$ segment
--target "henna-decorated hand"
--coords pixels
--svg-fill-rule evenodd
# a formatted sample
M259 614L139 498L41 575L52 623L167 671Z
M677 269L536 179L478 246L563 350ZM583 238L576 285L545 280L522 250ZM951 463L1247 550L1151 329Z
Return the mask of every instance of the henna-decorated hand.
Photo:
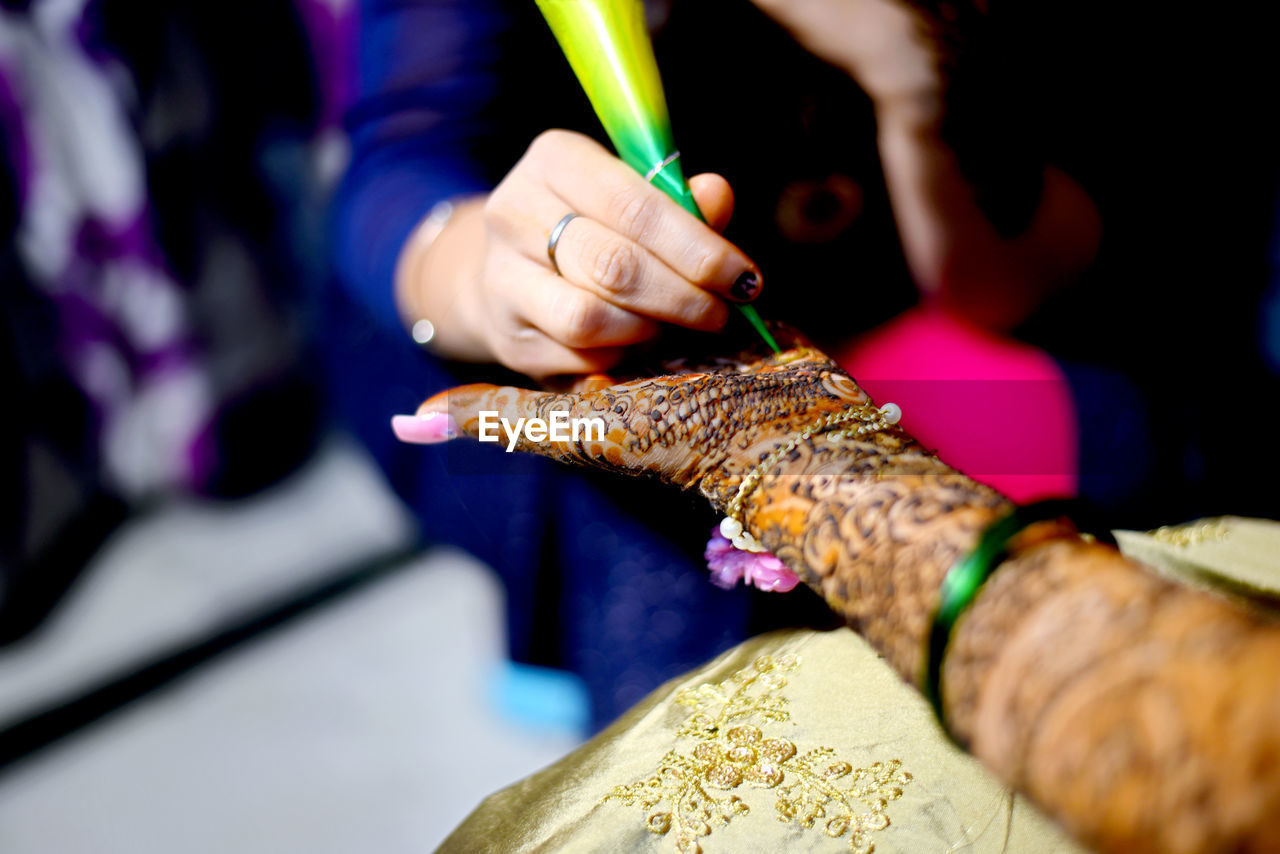
M393 424L403 440L432 443L463 434L479 439L482 429L481 412L496 412L514 428L520 418L550 420L553 413L564 413L568 419L600 419L604 425L603 438L588 438L584 430L577 439L534 441L520 430L513 447L568 462L627 474L653 476L683 488L696 488L721 508L730 500L741 478L782 444L827 416L861 406L873 418L875 411L868 396L831 359L788 330L778 330L789 348L776 355L750 350L729 356L665 362L668 375L617 382L597 375L578 382L568 391L538 391L482 384L462 386L425 400L415 416L397 416ZM869 461L891 454L900 455L919 448L904 433L885 427L864 437L859 451ZM510 434L490 427L488 434L507 446Z
M750 533L824 597L830 606L872 641L907 679L916 680L928 624L942 574L1008 504L999 494L953 471L886 419L851 378L830 359L788 329L778 329L787 350L770 356L747 350L730 358L691 359L667 364L668 375L612 384L607 378L588 379L569 392L543 392L487 385L464 386L435 396L421 406L417 416L397 416L392 425L406 441L437 442L459 435L481 436L481 412L495 412L512 425L529 418L603 419L603 438L533 442L522 430L513 447L569 462L628 474L652 476L686 489L696 488L721 511L731 509ZM503 429L489 434L507 445Z

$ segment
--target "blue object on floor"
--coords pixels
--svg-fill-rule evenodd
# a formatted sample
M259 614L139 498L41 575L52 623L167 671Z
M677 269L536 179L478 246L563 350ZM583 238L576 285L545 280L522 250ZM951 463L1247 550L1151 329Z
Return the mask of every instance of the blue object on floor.
M588 734L591 717L590 698L585 684L581 678L568 671L506 661L495 667L489 677L488 691L491 703L503 716L519 723L540 729L549 729L568 733L580 738Z

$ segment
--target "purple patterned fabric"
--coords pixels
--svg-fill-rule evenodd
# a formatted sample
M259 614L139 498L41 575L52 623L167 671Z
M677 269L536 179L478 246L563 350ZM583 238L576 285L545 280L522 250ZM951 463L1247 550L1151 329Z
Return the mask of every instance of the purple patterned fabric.
M5 146L20 187L17 247L33 282L56 305L61 335L56 345L65 364L96 410L107 479L127 494L137 495L165 488L198 486L210 462L199 440L211 415L212 397L191 336L184 292L167 270L152 227L142 150L127 112L128 88L109 52L87 40L87 2L33 4L27 12L0 12L0 98Z
M133 498L158 491L203 489L217 462L212 437L220 398L228 395L211 380L213 358L195 328L192 299L193 272L177 273L166 258L148 177L155 134L139 114L139 90L130 57L120 56L104 32L101 0L35 0L21 9L0 9L0 144L17 189L16 254L30 284L55 309L58 338L51 342L68 374L92 405L104 478L111 487ZM349 40L354 8L343 0L296 0L296 18L312 48L320 98L319 126L338 138L339 119L351 82ZM213 99L212 80L197 80L195 93ZM180 104L169 108L173 123L190 119ZM183 143L184 125L159 131ZM121 20L123 4L116 4L116 21Z

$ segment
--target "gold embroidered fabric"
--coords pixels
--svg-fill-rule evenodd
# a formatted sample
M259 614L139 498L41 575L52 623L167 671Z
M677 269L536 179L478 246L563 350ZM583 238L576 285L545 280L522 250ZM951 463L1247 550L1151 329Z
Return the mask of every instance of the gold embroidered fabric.
M872 834L890 825L886 812L889 802L898 799L911 778L897 758L860 769L837 757L831 747L815 747L800 755L793 741L772 734L775 725L789 721L788 701L782 690L787 683L785 674L799 667L799 657L790 654L777 658L765 654L724 681L678 691L674 701L694 711L677 731L677 736L698 742L691 752L668 751L652 776L615 789L603 798L649 811L645 825L654 834L674 836L674 850L683 854L701 854L699 839L738 816L761 814L762 801L733 795L717 798L715 790L776 789L774 804L777 819L810 828L820 824L830 838L849 836L849 847L858 854L870 854L875 848ZM770 728L769 735L756 724Z
M1205 542L1223 542L1229 535L1229 525L1225 519L1217 518L1176 526L1163 526L1150 532L1150 536L1158 542L1181 547L1196 545Z
M792 630L751 639L694 672L659 689L604 732L556 764L490 797L441 845L445 854L507 854L511 852L642 852L674 854L680 835L669 798L639 797L628 807L622 791L658 776L660 791L684 782L660 776L663 767L702 772L701 788L721 805L709 808L709 834L693 838L705 854L775 854L793 851L847 854L855 837L874 843L875 854L1078 854L1083 851L1020 797L1012 797L974 760L954 747L941 733L926 702L906 684L852 631ZM822 799L816 783L830 769L854 816L842 835L833 835L845 807ZM774 787L771 764L783 757L792 766L808 755L808 776L786 774ZM696 737L694 727L716 726L714 737ZM726 755L742 745L756 750L755 761L744 751ZM749 681L756 674L747 691L735 695L735 686ZM755 663L764 659L775 663L761 672ZM869 828L854 836L858 817ZM724 822L715 820L720 809L729 812ZM714 784L704 776L714 768ZM810 754L824 747L832 753Z
M926 702L894 674L854 632L794 630L751 639L694 672L657 690L603 733L552 766L489 797L441 845L446 854L507 854L511 852L671 852L683 837L675 815L685 784L693 780L716 805L707 804L709 833L691 837L706 854L756 852L847 852L854 836L853 820L842 835L831 836L826 823L843 815L843 807L794 788L787 770L809 755L808 778L796 773L794 782L816 778L839 765L835 781L843 791L866 785L866 792L885 790L863 815L883 815L886 825L862 834L879 854L1074 854L1084 851L1025 801L997 784L976 761L959 751L942 735ZM1280 600L1280 523L1225 516L1225 535L1177 545L1147 533L1117 531L1124 552L1177 577L1274 601ZM855 793L847 798L852 813L863 800ZM642 789L657 777L654 794Z
M1194 586L1205 587L1246 597L1263 607L1276 607L1280 602L1280 522L1240 517L1226 516L1200 520L1183 525L1158 529L1152 532L1116 531L1114 536L1126 554L1155 568L1164 574Z

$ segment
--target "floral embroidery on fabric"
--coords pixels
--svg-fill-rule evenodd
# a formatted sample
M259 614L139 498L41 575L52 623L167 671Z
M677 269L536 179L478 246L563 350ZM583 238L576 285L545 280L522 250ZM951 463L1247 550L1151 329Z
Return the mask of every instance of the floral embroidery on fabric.
M603 798L647 810L646 828L658 835L673 833L677 852L701 852L699 839L738 816L749 815L752 806L738 794L718 795L736 790L773 789L775 815L781 822L795 822L805 828L821 827L832 838L848 836L851 850L863 854L874 851L873 833L888 826L887 805L902 796L902 788L911 778L896 759L860 768L837 758L833 749L822 746L799 754L793 741L764 731L770 725L789 721L788 700L780 692L787 682L785 674L800 666L796 655L764 656L719 683L709 683L677 693L675 701L694 710L677 731L677 736L697 740L691 751L666 753L655 775L615 789Z
M1225 519L1212 519L1176 526L1164 526L1150 532L1151 537L1159 542L1178 547L1187 547L1207 542L1223 542L1229 538L1229 527Z

